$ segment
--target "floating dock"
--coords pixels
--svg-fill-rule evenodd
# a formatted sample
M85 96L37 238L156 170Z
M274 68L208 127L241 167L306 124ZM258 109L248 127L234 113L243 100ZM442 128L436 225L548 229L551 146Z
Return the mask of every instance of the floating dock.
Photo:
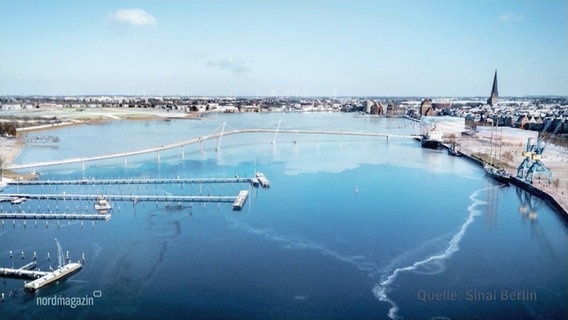
M268 188L270 187L270 183L268 179L265 177L263 173L259 172L258 171L255 175L255 176L259 183L263 188Z
M15 181L7 182L8 185L21 186L36 185L89 185L93 186L100 185L117 185L140 184L181 184L188 183L186 184L199 183L251 183L252 178L173 178L169 179L163 178L165 179L103 179L99 180L93 179L69 180L56 180L52 181L48 180L37 180Z
M68 263L64 265L63 263L65 259L63 256L63 251L57 239L55 239L58 250L58 267L56 270L46 271L41 271L29 270L34 268L38 265L35 260L35 251L34 254L34 261L18 269L8 268L0 268L0 277L5 277L23 279L32 279L34 280L24 284L24 288L27 290L36 290L65 277L77 271L82 267L81 263L70 263L67 256L67 260ZM10 251L10 256L13 254ZM23 251L22 253L22 259L23 257Z
M36 290L42 287L60 279L65 277L78 270L83 266L79 263L69 263L60 268L46 274L32 281L25 284L23 288L30 290Z
M112 217L109 213L102 214L62 213L0 213L0 219L17 219L19 220L26 219L35 220L33 219L48 220L108 220Z
M240 211L243 207L245 202L246 202L248 195L248 191L246 190L241 190L237 196L235 200L232 205L233 210Z
M147 201L170 202L233 202L236 197L234 196L178 196L174 195L170 196L166 195L104 195L104 199L112 201ZM30 200L34 199L37 200L51 200L74 201L97 201L101 195L78 194L72 195L74 194L6 194L5 197L13 197L24 198Z
M0 277L14 278L21 279L21 278L30 279L34 279L39 278L48 274L49 272L30 270L36 268L36 262L32 262L18 269L8 268L0 268Z

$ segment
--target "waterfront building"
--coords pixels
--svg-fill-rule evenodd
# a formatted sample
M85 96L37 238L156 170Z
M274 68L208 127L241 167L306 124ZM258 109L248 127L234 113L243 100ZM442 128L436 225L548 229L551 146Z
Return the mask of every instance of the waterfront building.
M423 99L420 105L420 113L421 117L424 116L432 116L434 115L434 111L432 105L432 100L430 99Z
M420 120L420 134L424 134L435 124L438 130L442 131L444 137L449 137L447 136L453 135L457 137L461 136L461 133L465 131L465 118L448 116L422 116Z

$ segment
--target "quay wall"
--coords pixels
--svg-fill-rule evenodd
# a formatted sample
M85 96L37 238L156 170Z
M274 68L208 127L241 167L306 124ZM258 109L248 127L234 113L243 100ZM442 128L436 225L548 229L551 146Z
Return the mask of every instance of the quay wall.
M513 176L512 180L512 184L542 199L557 211L568 224L568 209L560 204L553 196L546 192ZM483 166L483 160L479 158L469 154L460 151L460 155L461 154L468 159L482 166Z

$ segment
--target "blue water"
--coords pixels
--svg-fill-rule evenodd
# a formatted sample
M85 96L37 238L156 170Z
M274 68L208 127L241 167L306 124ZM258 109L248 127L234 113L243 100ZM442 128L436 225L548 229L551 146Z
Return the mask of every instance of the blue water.
M91 223L43 222L5 221L0 230L0 265L20 267L36 252L41 270L55 266L55 237L75 261L85 254L84 268L72 277L31 294L22 294L23 280L4 279L0 287L7 297L0 305L0 317L98 318L317 319L430 319L435 317L457 319L560 319L568 317L568 225L547 204L513 187L503 187L486 178L479 166L441 151L421 149L416 141L406 138L392 138L278 134L269 133L225 136L216 152L217 140L185 148L183 160L179 149L161 153L159 163L155 154L129 158L126 168L122 159L76 165L40 169L41 179L218 177L251 176L255 170L264 172L271 182L271 189L255 189L246 184L226 184L135 186L96 186L20 187L21 192L236 195L242 188L251 192L242 212L232 212L230 204L179 204L115 202L111 221ZM211 116L205 120L136 121L72 127L49 131L60 138L59 148L26 148L15 162L43 161L137 149L168 143L220 131L225 121L226 130L257 127L276 128L280 119L282 129L326 129L404 134L415 133L414 123L399 119L357 118L347 114L248 114ZM2 203L3 210L46 211L84 211L92 208L92 202L28 201L18 208ZM92 296L94 291L101 294L91 306L38 306L36 298L57 296ZM509 298L514 292L526 293L513 301ZM535 212L538 218L529 220L529 211ZM17 289L15 298L7 294ZM15 186L5 192L15 192Z

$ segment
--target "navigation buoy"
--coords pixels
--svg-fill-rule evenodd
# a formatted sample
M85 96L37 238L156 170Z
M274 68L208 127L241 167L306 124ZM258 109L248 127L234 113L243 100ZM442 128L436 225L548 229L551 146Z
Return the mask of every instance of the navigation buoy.
M35 250L33 253L33 259L36 260L37 259L37 255Z
M47 252L47 260L50 260L50 254L51 253Z
M11 260L13 255L12 252L12 251L9 251L9 256Z

